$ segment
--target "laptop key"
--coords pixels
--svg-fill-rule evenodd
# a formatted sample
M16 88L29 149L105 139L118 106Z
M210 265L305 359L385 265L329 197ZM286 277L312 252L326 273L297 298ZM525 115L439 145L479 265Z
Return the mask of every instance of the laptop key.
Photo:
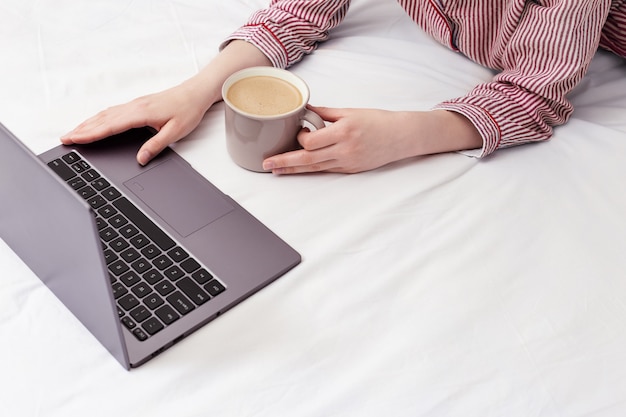
M69 168L60 158L52 161L47 164L63 181L67 181L77 175L71 168Z
M175 262L179 262L183 260L189 256L186 251L179 247L175 247L175 248L169 251L168 254Z
M155 293L151 293L143 300L145 305L150 309L153 310L160 306L164 304L164 300L159 296Z
M106 263L109 264L118 259L119 259L119 257L116 253L109 249L105 249L107 250L104 250L104 258Z
M70 165L79 161L81 159L80 158L76 152L71 152L62 156L63 161Z
M152 317L144 322L142 325L145 331L151 335L153 335L164 328L163 324L159 322L156 318Z
M164 296L172 292L175 288L173 284L166 280L163 280L154 285L154 289L160 294Z
M151 288L145 283L141 282L131 288L131 290L137 297L142 298L147 295L151 290Z
M97 195L95 195L87 200L88 204L95 210L99 209L101 207L106 204L106 202L101 196Z
M102 218L98 217L96 217L96 224L99 231L108 226L108 225Z
M106 179L102 178L98 178L91 183L92 187L99 191L101 191L106 188L110 186L110 184Z
M149 259L153 259L154 258L158 255L162 253L161 252L154 244L148 244L150 245L144 247L141 251L144 256Z
M180 291L176 291L169 296L165 298L180 314L185 315L195 309L193 303L186 298Z
M144 259L142 258L141 258L132 263L131 267L132 266L134 270L141 274L142 274L152 268L152 264Z
M80 160L71 166L74 171L78 173L82 173L91 168L89 164L85 161L84 160Z
M163 255L161 255L152 261L155 267L162 271L164 270L173 264L173 263L167 256Z
M168 325L174 322L180 317L172 307L168 305L164 305L154 312L166 325Z
M131 243L135 248L140 249L147 245L150 241L142 234L138 234L140 235L133 236L130 240Z
M128 248L129 246L128 242L127 242L123 239L120 236L109 243L110 248L119 253L120 252Z
M140 327L136 327L132 332L135 337L140 341L145 341L148 337L148 336Z
M127 311L135 307L139 304L139 302L135 296L129 293L123 296L119 299L118 298L118 303L123 309Z
M138 233L139 233L138 229L136 228L132 225L128 224L119 230L119 231L124 237L129 238L133 237L134 236Z
M108 199L106 200L112 201L120 197L122 195L119 191L112 187L110 187L102 192L102 194Z
M106 219L116 214L117 212L118 211L111 206L107 204L102 207L98 210L98 214L103 218Z
M179 281L176 285L194 302L198 305L201 305L208 301L211 297L202 289L187 276Z
M200 284L204 284L208 282L213 279L213 277L208 271L204 269L200 269L192 274L192 278L194 278L194 280Z
M106 227L105 229L102 229L99 233L102 240L106 242L110 241L115 238L119 236L119 235L114 229L110 227Z
M135 261L141 257L141 256L136 250L131 247L122 252L120 255L127 263L131 263Z
M96 190L95 190L90 186L86 186L78 190L78 194L84 199L86 200L92 197L96 194Z
M133 271L128 271L128 272L124 274L119 278L122 283L128 287L134 286L135 285L141 281L141 278Z
M150 284L153 285L162 280L164 277L161 272L160 272L153 268L143 274L143 278Z
M91 169L90 169L81 174L81 176L82 178L89 182L93 181L99 177L99 175L95 170Z
M130 318L126 316L124 316L121 321L122 321L123 324L130 330L136 327L136 323Z
M78 177L74 177L76 178L72 178L67 181L67 184L75 190L77 190L81 188L86 185L87 185L85 181L82 178Z
M127 224L128 220L124 217L118 214L112 217L108 220L111 225L112 226L119 229L121 227Z
M173 265L164 271L164 275L172 281L175 281L181 278L185 275L182 269L175 265Z
M129 312L131 316L136 322L140 323L150 317L150 313L148 309L145 307L141 305L139 305L134 309Z
M128 291L124 285L118 282L116 282L116 283L112 285L113 295L115 299L116 299L127 293Z
M108 265L109 270L115 275L118 276L126 272L130 269L126 264L119 259L115 261Z
M213 296L216 296L222 292L226 289L219 281L215 280L211 280L208 284L203 287Z

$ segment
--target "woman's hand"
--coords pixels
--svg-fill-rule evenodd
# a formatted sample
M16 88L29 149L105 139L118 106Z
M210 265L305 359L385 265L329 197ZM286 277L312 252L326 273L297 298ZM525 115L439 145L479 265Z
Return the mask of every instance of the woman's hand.
M80 144L93 142L112 135L120 133L132 128L148 126L155 129L159 132L145 143L138 152L137 160L140 164L144 165L169 145L184 137L197 127L207 109L184 84L161 92L141 97L124 104L111 107L86 120L73 130L61 138L62 143L67 144L75 143Z
M252 66L271 65L269 59L257 48L248 42L235 40L230 43L207 65L199 73L177 86L161 92L138 98L128 103L112 107L87 120L61 138L63 144L80 144L93 142L132 128L150 126L159 132L145 143L138 152L137 161L143 166L169 145L183 138L198 126L204 114L215 103L221 100L221 87L227 77L238 70Z
M398 160L421 155L482 147L482 139L472 124L462 115L442 110L423 112L399 112L370 109L339 109L308 106L330 124L325 128L311 132L304 128L298 135L298 139L303 149L274 156L265 160L263 168L277 174L289 174L324 171L329 172L355 173L374 169Z

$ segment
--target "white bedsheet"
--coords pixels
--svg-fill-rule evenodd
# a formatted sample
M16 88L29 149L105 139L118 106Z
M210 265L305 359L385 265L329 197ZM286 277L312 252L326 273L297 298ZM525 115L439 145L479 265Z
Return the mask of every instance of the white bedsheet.
M9 417L98 416L503 416L625 416L626 407L626 61L601 52L572 98L577 110L567 125L557 129L552 141L500 151L481 161L457 153L414 159L355 176L330 174L283 177L248 172L232 164L225 151L222 105L210 110L198 129L174 148L207 177L303 254L303 262L284 277L140 368L127 373L0 239L0 415ZM0 0L0 120L37 153L57 144L58 137L98 110L174 85L197 71L217 52L217 45L267 0L66 0L60 1ZM355 0L346 20L312 56L292 68L311 85L313 105L425 110L444 99L459 96L479 82L490 79L491 73L437 44L416 27L394 0Z

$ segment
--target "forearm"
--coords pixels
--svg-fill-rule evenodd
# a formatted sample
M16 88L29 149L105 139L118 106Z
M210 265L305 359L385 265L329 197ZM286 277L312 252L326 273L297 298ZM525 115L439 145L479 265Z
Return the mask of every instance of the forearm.
M441 110L434 110L425 112L399 112L396 116L400 119L396 125L400 127L400 132L396 132L398 159L409 157L480 148L483 146L483 140L478 131L470 121L462 115L451 111Z

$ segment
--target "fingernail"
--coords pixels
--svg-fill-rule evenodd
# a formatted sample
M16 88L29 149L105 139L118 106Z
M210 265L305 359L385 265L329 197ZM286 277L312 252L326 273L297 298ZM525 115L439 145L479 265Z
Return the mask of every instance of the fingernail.
M263 164L263 169L266 170L273 170L275 166L273 162L274 161L264 161Z
M141 151L140 151L137 158L139 164L144 165L148 163L150 159L151 156L149 152L145 150Z

